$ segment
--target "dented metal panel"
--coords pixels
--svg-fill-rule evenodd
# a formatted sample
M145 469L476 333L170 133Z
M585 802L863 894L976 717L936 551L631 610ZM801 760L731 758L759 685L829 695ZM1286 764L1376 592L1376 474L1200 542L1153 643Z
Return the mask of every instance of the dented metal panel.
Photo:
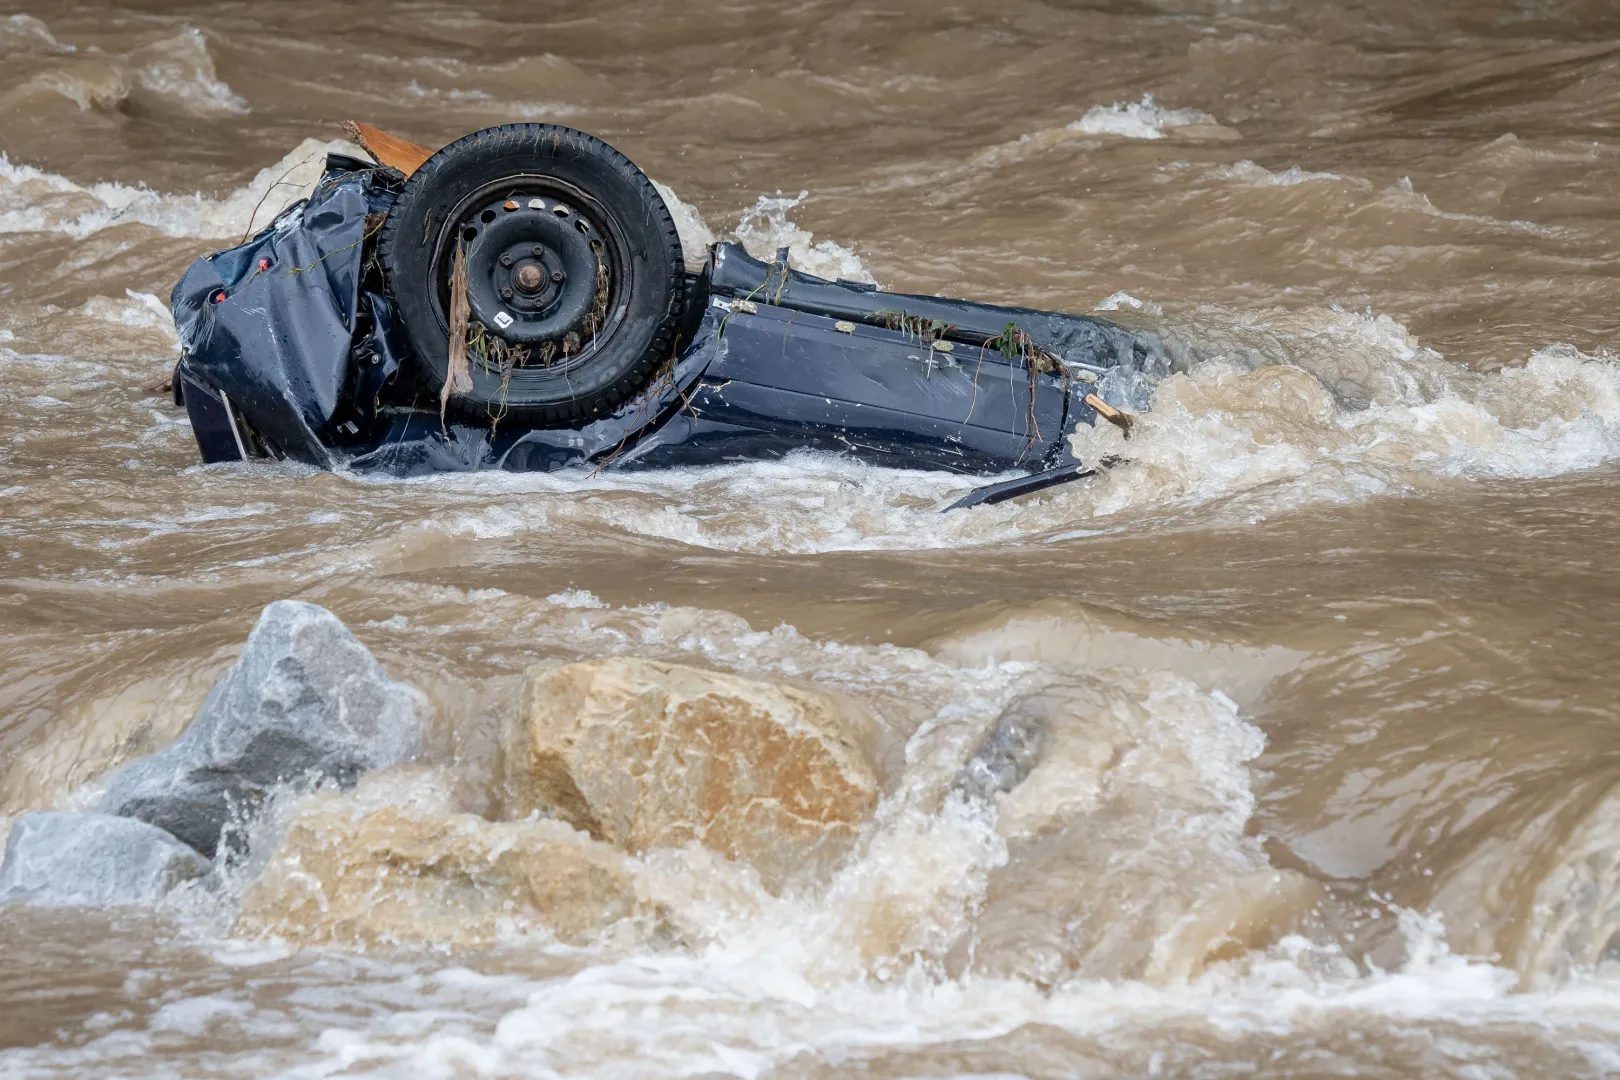
M1031 372L988 349L965 350L961 358L929 348L900 332L863 325L846 334L828 317L763 304L752 314L732 310L723 330L727 348L707 371L693 403L695 411L716 421L829 437L859 456L888 460L909 455L927 458L930 467L970 472L993 471L1048 458L1063 430L1068 399L1060 379Z
M1142 338L1104 319L1014 306L995 305L949 298L885 292L866 285L844 281L828 281L790 268L785 250L776 261L768 262L753 258L737 244L716 244L711 262L711 289L715 295L746 298L752 303L811 312L854 323L904 322L950 328L944 336L973 346L989 342L1014 327L1076 369L1102 371L1123 364L1142 364L1150 353Z
M273 452L322 467L333 464L334 425L353 404L347 398L368 213L387 205L387 194L374 183L372 171L331 171L318 183L309 200L289 210L248 243L194 262L173 291L171 302L184 355L182 366L194 380L226 396Z

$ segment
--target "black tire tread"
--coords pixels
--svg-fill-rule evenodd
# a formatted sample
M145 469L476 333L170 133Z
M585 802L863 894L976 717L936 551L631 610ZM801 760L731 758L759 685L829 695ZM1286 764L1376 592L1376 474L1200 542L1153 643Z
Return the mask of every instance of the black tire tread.
M628 230L641 230L649 247L658 244L670 252L669 303L649 345L617 381L590 397L551 405L507 403L505 407L508 418L540 426L559 426L574 423L613 409L631 397L647 383L659 365L673 354L687 299L685 266L679 234L666 204L644 172L619 151L592 135L559 125L515 122L473 132L443 147L408 178L393 207L406 206L446 168L459 168L475 162L497 161L549 139L555 152L566 146L610 164L639 192L644 220L622 222ZM426 238L402 236L405 215L391 209L380 231L377 249L393 294L392 272L399 249L410 242L426 243ZM401 380L437 401L445 376L418 355L400 371ZM487 422L493 402L469 396L453 396L446 411L471 422Z

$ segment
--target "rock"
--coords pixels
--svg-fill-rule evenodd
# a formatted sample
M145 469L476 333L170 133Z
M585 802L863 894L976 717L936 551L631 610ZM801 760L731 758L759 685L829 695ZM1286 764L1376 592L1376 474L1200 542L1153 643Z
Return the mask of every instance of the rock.
M348 786L364 771L407 762L417 754L428 706L425 696L410 686L390 680L371 653L328 610L307 603L280 600L265 607L235 665L216 684L185 732L163 752L136 760L111 775L100 808L107 813L136 818L160 826L206 855L215 855L226 823L253 810L276 784L326 778Z
M208 871L210 863L164 830L134 819L93 813L38 812L20 815L12 826L0 872L0 903L18 900L50 906L108 906L155 903L180 882L201 876Z
M1264 748L1263 734L1243 719L1231 699L1167 672L1139 673L1117 670L1053 681L1015 697L957 778L956 791L994 810L995 827L1005 844L1005 861L989 870L972 932L959 939L949 963L953 969L1055 986L1070 978L1145 980L1160 985L1183 983L1212 963L1273 942L1295 927L1319 894L1302 876L1272 867L1260 841L1247 830L1254 803L1246 765Z
M822 876L849 850L880 797L875 768L853 741L836 701L822 693L683 666L628 658L613 658L530 670L522 712L502 730L502 747L516 815L538 810L558 817L602 840L634 853L698 842L726 857L751 863L770 890Z
M281 846L243 900L238 930L270 933L301 942L426 942L438 945L476 946L493 943L507 933L545 927L566 943L580 944L610 932L642 942L654 934L669 937L660 906L638 894L633 859L555 820L492 822L451 808L447 780L430 773L409 776L383 773L364 779L354 793L320 792L305 799Z
M965 765L956 786L970 798L987 799L1010 792L1023 783L1039 762L1050 740L1050 722L1041 694L1014 699Z
M87 679L63 690L56 713L36 738L7 752L0 767L0 812L69 806L70 793L121 765L162 748L179 737L233 657L202 656L163 665L162 669L130 682L132 654L145 643L132 650L104 658L107 684L101 679Z

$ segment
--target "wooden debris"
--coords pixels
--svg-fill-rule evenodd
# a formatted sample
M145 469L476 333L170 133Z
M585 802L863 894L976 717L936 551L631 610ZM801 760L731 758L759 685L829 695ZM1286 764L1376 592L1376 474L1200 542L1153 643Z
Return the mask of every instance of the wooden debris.
M434 151L390 134L370 125L354 121L343 121L342 127L346 134L357 143L380 164L398 170L408 177L433 155Z
M1084 402L1091 407L1100 415L1122 429L1128 438L1134 421L1130 415L1108 404L1096 394L1092 393L1085 396Z

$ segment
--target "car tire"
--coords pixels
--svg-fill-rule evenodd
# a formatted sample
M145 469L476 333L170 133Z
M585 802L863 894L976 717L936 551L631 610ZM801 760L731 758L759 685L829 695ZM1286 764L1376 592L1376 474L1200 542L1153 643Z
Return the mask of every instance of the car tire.
M405 375L437 402L449 371L450 281L458 246L467 267L467 292L478 349L468 352L472 389L450 397L449 410L464 419L483 422L504 417L533 426L568 426L609 411L633 396L674 352L685 306L686 281L681 243L668 208L647 176L617 150L584 132L549 124L510 124L478 131L443 147L410 176L382 225L377 251L414 355Z

